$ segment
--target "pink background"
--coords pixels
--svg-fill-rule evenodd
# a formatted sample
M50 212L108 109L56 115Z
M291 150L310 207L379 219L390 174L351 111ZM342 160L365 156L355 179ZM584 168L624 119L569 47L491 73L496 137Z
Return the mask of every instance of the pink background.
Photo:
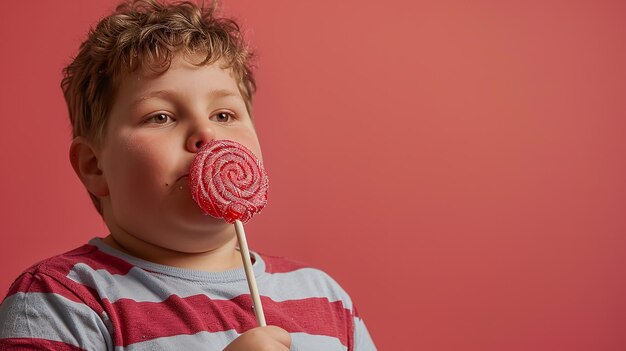
M380 350L626 350L626 164L626 1L287 1L223 0L226 12L240 19L259 55L256 119L271 183L270 204L247 228L252 248L263 252L288 256L326 269L352 294ZM71 1L4 2L0 15L0 95L1 205L0 297L23 269L40 259L70 249L107 232L68 163L70 128L59 84L62 69L96 20L113 8L115 1Z

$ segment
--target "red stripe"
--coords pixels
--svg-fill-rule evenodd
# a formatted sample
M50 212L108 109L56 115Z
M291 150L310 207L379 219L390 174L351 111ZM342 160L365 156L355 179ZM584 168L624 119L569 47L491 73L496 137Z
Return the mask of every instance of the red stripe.
M118 346L127 346L131 344L161 337L196 334L201 331L219 332L233 329L241 333L258 326L252 308L252 302L249 295L242 295L229 300L210 300L206 295L196 295L185 298L173 295L163 302L138 302L128 299L121 299L112 304L108 304L109 315L116 329L114 333L114 343ZM345 308L341 301L330 302L325 298L311 298L278 302L262 295L262 301L268 325L278 326L290 332L303 332L314 335L324 335L338 338L342 344L347 346L350 342L353 322L350 310Z
M30 292L55 293L76 302L87 301L94 303L89 305L98 305L98 295L93 289L66 278L78 262L84 264L95 270L105 270L109 273L123 275L129 272L133 265L117 257L102 252L95 246L87 244L68 252L42 261L32 266L13 282L5 298L18 292Z
M348 332L348 343L347 345L348 351L353 351L354 349L354 343L355 325L354 320L355 319L351 319L350 324L350 326ZM355 306L353 304L353 313L356 311L354 310ZM352 317L354 318L356 316L352 313Z
M8 339L0 339L0 350L39 351L44 350L67 351L81 351L82 349L72 345L61 342L41 339L21 338L12 338Z
M31 273L35 274L39 272L47 273L56 272L50 275L68 275L76 264L82 263L90 267L95 270L105 270L111 274L118 274L123 275L129 272L133 265L119 258L105 253L101 251L95 246L86 244L78 248L60 255L49 258L38 263L25 270L25 273Z
M294 271L298 269L305 268L309 267L303 263L286 259L281 257L269 256L261 255L266 265L266 272L271 273L284 273Z
M83 263L95 270L105 270L111 274L116 274L125 275L130 271L133 265L126 261L117 257L107 254L100 250L95 246L88 244L62 255L61 256L72 262L72 266L78 263Z
M358 311L357 307L354 303L353 301L353 305L352 308L354 317L361 318L360 315L359 311Z

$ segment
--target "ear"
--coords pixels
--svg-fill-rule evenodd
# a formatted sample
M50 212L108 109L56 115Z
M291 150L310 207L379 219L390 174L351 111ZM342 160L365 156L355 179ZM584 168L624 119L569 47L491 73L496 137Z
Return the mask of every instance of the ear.
M109 191L105 176L100 168L99 159L99 154L93 144L84 137L80 136L73 139L69 153L70 161L75 172L88 191L96 197L105 197L109 195Z

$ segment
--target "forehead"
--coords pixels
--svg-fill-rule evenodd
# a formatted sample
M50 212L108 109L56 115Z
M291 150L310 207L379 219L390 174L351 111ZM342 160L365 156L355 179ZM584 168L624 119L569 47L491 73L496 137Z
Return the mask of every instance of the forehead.
M128 73L121 76L118 83L118 96L123 96L129 94L139 94L157 90L161 90L204 87L208 89L232 90L240 95L238 81L233 69L225 64L224 60L217 60L211 63L201 64L203 57L197 56L189 57L179 54L173 57L168 67L162 69L152 67L145 65L133 72Z

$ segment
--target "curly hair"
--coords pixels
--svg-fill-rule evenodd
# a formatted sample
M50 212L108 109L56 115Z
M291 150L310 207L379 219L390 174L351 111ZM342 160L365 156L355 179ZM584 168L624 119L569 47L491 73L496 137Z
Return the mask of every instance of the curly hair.
M214 63L218 61L232 70L249 113L252 117L252 96L256 90L252 69L253 53L244 40L239 26L234 20L217 16L217 3L213 1L207 6L185 1L173 3L166 3L160 0L130 0L120 4L112 14L100 20L96 27L90 30L87 38L80 46L79 52L69 65L64 68L61 85L68 108L73 137L82 136L98 145L104 141L108 115L121 80L129 74L141 69L146 69L156 74L163 73L168 70L175 55L182 54L187 58L203 57L201 61L192 63L199 66ZM98 198L89 194L98 212L103 213Z

